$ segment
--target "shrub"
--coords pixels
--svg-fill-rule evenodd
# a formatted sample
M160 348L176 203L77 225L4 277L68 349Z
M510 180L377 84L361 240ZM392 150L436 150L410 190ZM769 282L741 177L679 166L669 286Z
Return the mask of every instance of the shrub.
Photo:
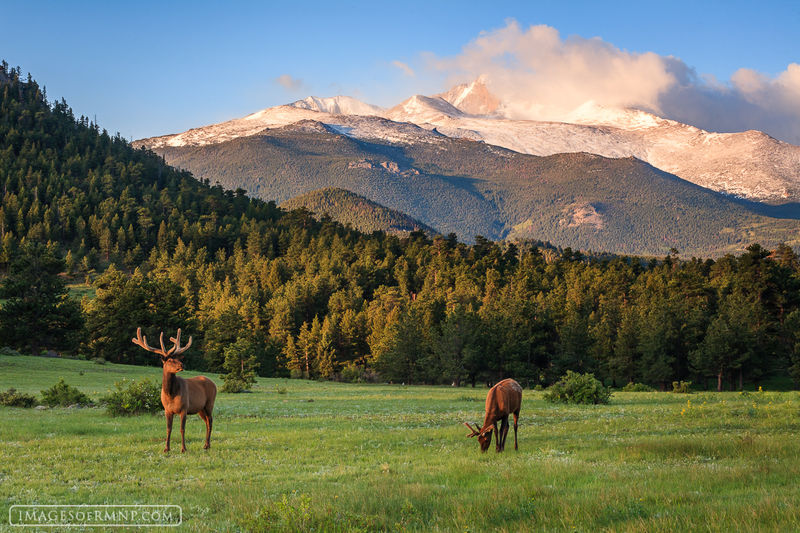
M227 373L223 375L224 383L221 392L237 393L249 390L256 382L256 372L260 366L254 354L256 350L256 346L251 340L244 338L240 338L234 343L228 346L224 350L224 360L223 367Z
M577 404L593 404L608 403L611 395L610 389L606 387L590 373L585 374L581 374L568 370L566 374L557 382L547 389L543 397L548 401L554 403L559 402Z
M91 399L79 390L65 383L62 377L55 385L48 389L42 391L42 399L44 404L51 407L58 406L85 405L92 405Z
M10 347L6 346L2 347L0 347L0 355L9 356L18 356L22 355L20 352Z
M145 379L135 381L122 380L115 383L116 390L102 399L108 413L113 416L126 416L156 413L163 409L160 399L160 385L156 382Z
M691 382L683 381L673 381L673 388L672 393L690 393Z
M380 376L374 371L354 363L347 363L344 367L338 378L349 383L376 383L380 380Z
M628 382L622 389L623 392L651 392L655 391L654 387L641 383Z
M0 405L7 406L28 408L33 407L37 404L37 400L35 396L18 392L13 387L4 392L0 392Z
M365 376L365 372L363 368L351 362L348 363L342 368L340 376L342 381L346 382L355 383L359 383L364 381Z
M246 392L251 388L251 383L237 377L228 375L223 375L224 382L221 388L221 392L230 393L239 393Z

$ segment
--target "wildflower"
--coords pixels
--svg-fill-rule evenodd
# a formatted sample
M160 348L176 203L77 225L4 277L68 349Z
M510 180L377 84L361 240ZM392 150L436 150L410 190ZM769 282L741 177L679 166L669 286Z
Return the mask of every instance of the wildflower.
M764 392L762 386L759 385L758 390L759 393L763 393Z

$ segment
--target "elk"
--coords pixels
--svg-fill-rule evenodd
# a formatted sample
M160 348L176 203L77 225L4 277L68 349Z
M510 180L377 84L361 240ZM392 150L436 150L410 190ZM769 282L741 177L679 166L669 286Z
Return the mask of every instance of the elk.
M514 449L518 450L517 437L518 418L522 399L522 388L514 379L506 379L493 386L488 392L485 405L485 416L483 426L479 428L476 423L474 429L468 422L463 423L472 431L466 437L477 436L481 451L485 452L490 446L492 438L492 430L494 431L496 440L496 452L503 452L509 427L508 416L513 413L514 421L515 444ZM497 420L503 421L498 431Z
M201 376L185 379L178 377L176 373L183 370L182 354L192 345L192 336L185 346L180 346L181 332L180 327L175 338L169 338L174 346L166 351L164 344L164 332L160 336L160 350L149 346L139 327L136 338L131 339L133 343L146 350L160 355L163 369L161 400L165 413L167 429L165 453L170 451L170 440L172 429L173 416L177 413L180 417L181 447L181 453L186 452L184 433L187 414L198 414L204 421L206 425L206 435L204 449L209 449L213 420L212 413L217 392L215 384L208 378Z

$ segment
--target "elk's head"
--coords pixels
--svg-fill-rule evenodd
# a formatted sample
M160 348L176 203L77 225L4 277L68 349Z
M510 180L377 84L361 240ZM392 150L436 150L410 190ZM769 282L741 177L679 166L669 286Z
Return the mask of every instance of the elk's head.
M172 374L183 370L183 364L181 355L192 345L192 338L190 335L188 343L184 346L180 346L181 330L182 329L178 328L176 337L170 339L173 344L172 348L166 350L164 344L163 332L161 332L160 339L160 349L151 347L147 344L146 337L141 334L141 326L137 330L137 337L132 339L133 343L148 351L158 354L161 359L163 368Z
M167 371L171 373L175 373L179 372L183 370L183 364L181 360L177 358L171 357L166 359L162 359L162 365Z
M492 428L490 427L482 432L480 428L476 423L474 429L469 423L465 422L463 423L470 429L471 433L468 434L467 437L472 437L477 436L481 451L484 452L488 449L491 443L492 435Z

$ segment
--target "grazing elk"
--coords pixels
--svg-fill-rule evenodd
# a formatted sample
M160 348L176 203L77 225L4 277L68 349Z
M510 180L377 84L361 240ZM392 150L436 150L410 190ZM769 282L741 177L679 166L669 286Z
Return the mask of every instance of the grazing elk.
M173 418L176 413L180 416L181 446L181 452L186 452L184 433L187 414L197 414L204 420L207 429L204 450L209 448L213 421L212 412L217 391L214 383L206 377L201 376L185 379L179 377L175 374L183 370L183 364L180 357L192 344L192 336L184 347L180 347L181 329L178 328L176 338L170 338L174 346L167 351L164 346L164 335L162 331L160 338L160 349L150 347L141 332L141 326L137 330L137 337L131 341L146 350L160 355L163 367L163 374L161 396L161 401L165 411L167 426L166 446L163 452L169 452Z
M474 429L469 423L463 422L471 431L468 437L478 436L481 451L484 452L490 447L493 429L496 440L496 451L500 452L504 450L509 424L508 420L509 414L513 414L514 420L515 444L515 450L518 450L517 437L518 418L522 399L522 388L514 379L505 379L494 386L488 391L485 407L485 419L481 429L476 423ZM498 432L497 420L502 420L501 428Z

